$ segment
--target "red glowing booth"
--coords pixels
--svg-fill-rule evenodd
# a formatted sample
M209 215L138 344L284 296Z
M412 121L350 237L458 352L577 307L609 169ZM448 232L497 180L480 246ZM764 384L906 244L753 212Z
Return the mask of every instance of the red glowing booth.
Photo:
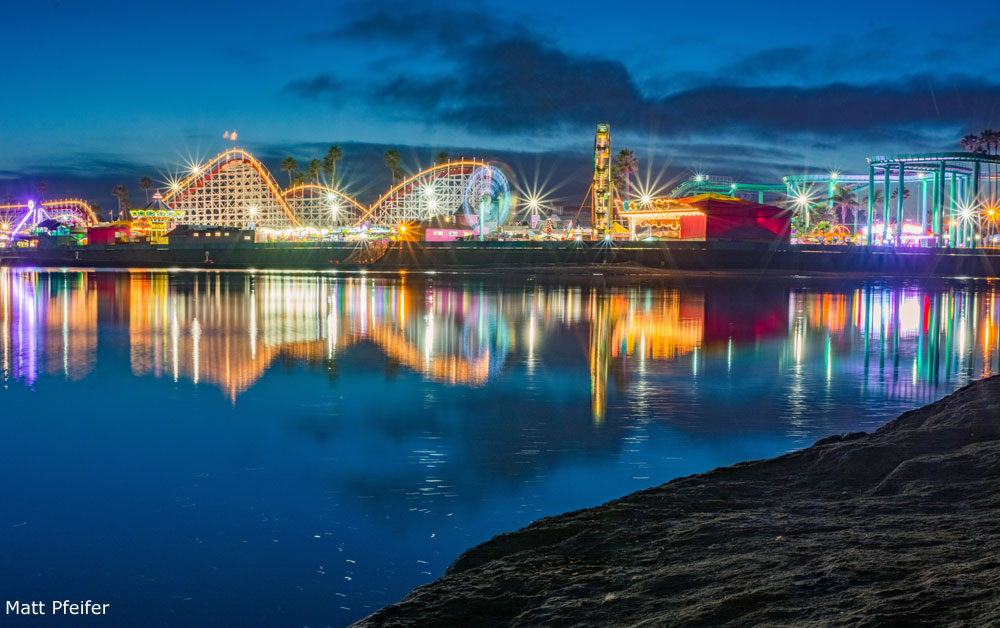
M786 242L790 240L792 212L782 208L718 194L708 193L680 200L688 205L701 211L706 217L705 240L767 241L777 241Z
M654 199L647 201L617 202L618 217L630 224L630 231L638 237L648 236L656 238L687 240L724 240L770 242L789 242L792 216L789 210L723 195L709 193L681 199Z

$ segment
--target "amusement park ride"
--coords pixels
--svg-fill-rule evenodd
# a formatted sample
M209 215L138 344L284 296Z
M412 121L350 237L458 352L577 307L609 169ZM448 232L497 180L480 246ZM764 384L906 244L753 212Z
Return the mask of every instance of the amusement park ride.
M751 193L762 206L767 195L783 197L789 211L802 217L808 231L811 209L820 205L832 206L836 189L845 188L856 195L867 192L867 211L853 211L853 225L844 224L835 241L887 245L978 246L1000 208L983 196L984 180L993 192L1000 181L1000 156L975 153L941 153L868 157L868 175L820 174L789 176L774 184L746 184L722 177L697 174L676 186L665 198L652 199L647 196L626 203L616 198L613 181L610 124L597 124L594 145L594 166L591 190L591 234L593 238L636 237L635 220L655 220L658 213L675 218L681 208L663 204L704 194L744 197ZM509 223L515 202L507 176L493 163L467 158L432 166L400 181L367 207L338 189L317 183L300 184L283 189L265 166L245 149L231 147L205 163L193 166L188 174L155 194L151 206L133 211L147 233L162 232L175 225L206 225L244 229L337 231L381 229L383 233L410 224L438 220L462 225L482 240ZM30 233L49 221L80 227L91 227L99 221L88 204L78 198L0 205L0 238ZM919 227L903 221L903 200L912 191L916 191ZM528 200L527 207L537 215L538 201Z
M612 210L611 153L610 124L603 123L598 125L595 140L592 212L592 228L595 238L603 238L610 232L613 219Z
M481 238L505 224L509 219L513 199L508 179L497 166L484 161L463 159L433 166L403 180L367 207L337 189L318 184L301 184L283 190L263 164L244 149L231 148L202 165L195 166L184 179L171 183L166 191L156 193L152 207L133 212L145 220L167 215L174 225L210 225L223 227L281 229L303 228L324 229L362 227L394 228L408 223L442 217L462 216ZM0 230L15 233L31 230L49 218L83 226L95 225L98 220L89 206L80 200L47 201L36 207L33 202L0 206Z
M208 224L221 226L284 229L297 227L326 228L368 225L389 227L463 212L475 224L484 225L483 235L506 220L511 204L511 193L506 178L496 166L477 160L460 160L434 166L405 179L367 207L338 190L321 184L303 184L282 190L263 164L245 150L233 148L218 155L206 164L194 168L188 177L171 185L162 200L166 206L185 213L177 224Z
M83 226L91 225L97 222L96 217L87 202L77 199L64 199L37 203L33 200L29 200L25 203L16 203L0 205L0 231L15 233L27 228L35 226L49 220L53 220L66 224L73 224Z

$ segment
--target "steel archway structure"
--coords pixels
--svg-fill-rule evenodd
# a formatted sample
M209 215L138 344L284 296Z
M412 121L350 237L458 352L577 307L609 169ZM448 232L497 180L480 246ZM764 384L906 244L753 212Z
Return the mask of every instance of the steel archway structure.
M425 220L443 215L454 215L462 210L466 186L471 176L480 168L491 168L488 163L476 160L458 160L430 167L405 179L376 200L358 222L376 224L390 227L409 222Z
M757 195L757 202L764 203L764 193L785 193L787 187L783 184L756 184L738 183L730 177L723 177L699 174L690 177L670 191L667 198L682 198L704 193L716 193L734 196L739 193L752 193Z
M321 228L352 226L358 223L368 210L352 198L330 187L316 184L301 184L285 190L282 194L284 201L302 226Z
M162 200L169 208L185 212L176 222L180 224L204 224L245 228L251 225L272 228L285 228L297 226L301 224L283 197L281 189L271 174L262 163L245 150L234 148L219 154L206 164L197 166L188 177L174 184L163 195Z
M283 190L263 164L244 149L232 148L220 154L205 164L198 166L184 179L173 183L162 195L162 202L169 208L183 213L175 222L179 224L225 226L241 228L254 227L281 229L296 227L332 228L351 226L375 226L394 227L410 222L427 220L440 216L461 214L470 195L469 186L477 172L501 173L494 178L503 179L501 171L485 161L465 159L432 166L404 179L367 207L337 189L314 183L297 185Z
M89 204L79 199L57 199L43 202L34 208L36 215L34 220L28 214L32 212L30 204L10 204L0 205L0 230L8 231L19 230L29 224L33 225L46 217L63 222L70 222L83 226L88 226L98 223L97 218Z

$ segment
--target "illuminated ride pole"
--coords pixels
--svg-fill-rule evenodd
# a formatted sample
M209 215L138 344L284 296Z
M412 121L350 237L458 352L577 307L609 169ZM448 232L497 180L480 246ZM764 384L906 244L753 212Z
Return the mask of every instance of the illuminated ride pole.
M939 162L938 169L935 175L935 215L936 233L938 237L939 247L945 247L944 216L944 200L945 194L944 190L946 174L946 166L943 160Z
M971 186L971 198L969 206L975 211L980 211L980 186L981 166L979 161L975 161L973 164ZM990 212L992 213L987 217L988 225L992 226L992 214L993 210L991 206ZM987 241L990 236L990 231L987 229ZM988 246L989 242L984 242L984 246Z
M828 183L827 198L826 203L827 211L832 213L833 207L833 200L836 184L838 177L838 172L832 172L830 175L830 179ZM835 216L832 222L836 221Z
M13 234L17 234L28 220L31 219L33 224L38 223L32 218L35 213L35 202L32 200L28 200L28 211L11 233Z
M610 232L611 196L610 192L611 180L611 154L610 125L606 123L597 124L595 139L595 155L592 206L592 231L595 239L606 237Z
M897 193L898 194L896 216L895 245L899 247L902 243L903 210L904 200L904 193L905 185L904 178L905 170L904 163L900 160L899 167Z
M484 171L484 176L480 179L479 200L479 242L485 241L486 222L492 201L492 168L488 166Z
M891 169L889 163L883 166L884 175L883 198L883 219L882 238L881 245L885 246L887 242L890 216L890 185Z
M958 232L956 216L956 175L953 171L950 178L949 197L949 214L950 224L949 231L951 247L957 246L958 236Z
M920 207L921 215L921 239L925 236L927 228L927 218L928 200L927 196L928 188L926 177L924 172L920 172L919 176L921 179L920 183L921 195Z
M979 198L979 178L982 173L979 162L977 161L972 163L972 200L970 205L974 211L982 211ZM988 240L990 236L990 231L993 225L993 203L990 203L990 213L986 216L987 224L991 228L986 230L986 239ZM982 246L988 246L990 242L984 242Z
M869 167L869 178L867 208L867 224L868 228L867 241L867 245L870 246L873 244L874 232L874 226L873 222L874 214L874 201L875 179L875 166L870 164Z

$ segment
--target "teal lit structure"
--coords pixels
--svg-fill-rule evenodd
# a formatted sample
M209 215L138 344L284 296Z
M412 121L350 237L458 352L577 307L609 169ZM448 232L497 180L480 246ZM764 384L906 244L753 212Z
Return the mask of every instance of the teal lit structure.
M819 187L826 192L822 196L804 203L795 203L798 211L823 202L831 205L837 186L845 187L856 193L868 192L866 213L868 229L866 244L874 245L875 231L871 226L882 220L882 243L898 244L902 241L903 211L906 186L917 186L921 233L931 230L935 246L975 248L980 237L978 219L986 206L996 204L997 200L982 198L983 180L1000 182L1000 156L974 152L941 152L936 153L882 155L867 157L869 171L867 175L820 173L783 177L781 184L757 184L739 183L729 177L701 174L693 175L672 190L668 197L677 198L708 192L735 195L739 193L756 193L758 202L763 203L765 193L782 194L790 201L803 191ZM854 211L854 234L859 233L858 211ZM874 190L878 190L880 185L882 190L882 197L876 206ZM806 210L805 216L807 228L809 214Z
M874 189L877 177L883 186L883 241L885 241L891 212L890 187L895 181L897 192L895 214L896 224L894 238L899 243L902 226L904 186L910 180L916 179L921 181L923 201L922 212L926 221L927 211L927 190L931 187L931 229L938 247L963 245L968 248L974 248L979 237L977 221L973 219L984 204L981 195L981 182L983 178L983 165L1000 166L1000 156L967 152L942 152L938 153L886 155L869 157L868 189ZM873 195L869 193L867 213L868 225L872 224L875 211ZM867 245L873 244L873 231L869 228ZM947 231L944 218L946 204L948 213Z
M786 192L786 186L781 184L750 184L736 182L730 177L701 174L696 174L677 186L668 194L668 198L682 198L688 196L705 193L717 193L729 195L733 195L739 192L757 193L757 203L764 203L764 193L782 194Z

